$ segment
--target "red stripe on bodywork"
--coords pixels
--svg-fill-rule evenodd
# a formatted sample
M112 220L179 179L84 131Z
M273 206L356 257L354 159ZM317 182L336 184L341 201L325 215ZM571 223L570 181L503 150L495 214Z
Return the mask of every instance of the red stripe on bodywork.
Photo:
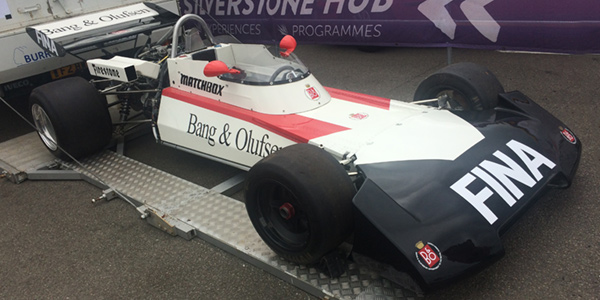
M163 90L161 94L175 99L181 101L219 113L227 115L256 125L298 143L306 143L310 140L319 137L343 131L350 129L349 128L310 118L294 114L286 115L276 115L264 114L252 111L221 102L205 97L182 91L175 88L170 87Z
M347 101L379 108L387 110L391 109L390 108L390 104L391 100L386 98L375 96L357 93L328 87L325 88L331 96L331 97Z

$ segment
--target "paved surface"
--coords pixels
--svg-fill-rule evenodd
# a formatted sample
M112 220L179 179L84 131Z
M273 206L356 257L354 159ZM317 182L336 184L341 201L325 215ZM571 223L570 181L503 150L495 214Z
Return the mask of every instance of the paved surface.
M182 299L308 299L310 295L198 239L187 241L164 233L139 220L137 211L121 200L93 205L89 200L100 195L99 190L84 182L27 182L17 185L0 180L0 271L0 299L88 298L109 299L165 298ZM483 271L429 295L425 299L598 299L600 294L600 203L600 120L598 116L600 88L600 57L521 54L454 49L453 62L470 61L486 65L496 74L507 90L519 89L564 121L578 135L584 146L581 164L573 186L567 190L551 191L528 211L503 238L507 254L504 258ZM392 48L373 53L361 52L352 47L300 46L296 52L324 85L396 99L410 99L415 88L426 75L444 66L447 60L445 49L422 49ZM149 134L127 144L126 155L209 188L236 174L237 170L168 148L156 145ZM0 142L25 133L30 130L0 103Z

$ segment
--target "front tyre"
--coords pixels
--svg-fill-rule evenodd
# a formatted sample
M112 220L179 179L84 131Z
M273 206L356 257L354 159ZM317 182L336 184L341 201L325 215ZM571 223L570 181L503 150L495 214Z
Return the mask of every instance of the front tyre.
M485 67L472 63L457 63L443 68L431 75L422 82L420 84L414 94L414 101L445 97L443 104L447 108L451 110L464 111L479 111L495 108L498 102L498 94L504 92L504 89L494 74ZM435 104L440 102L429 102Z
M352 209L352 199L355 193L355 188L344 168L331 155L320 148L306 144L297 144L282 149L261 160L249 171L245 186L246 209L255 228L265 243L279 255L289 261L300 264L310 264L318 262L322 256L333 250L343 242L353 230Z
M112 136L112 125L106 101L89 82L79 77L73 77L52 82L36 88L32 91L29 99L33 120L42 141L51 153L61 159L66 160L70 159L66 152L75 158L80 158L98 151L108 144Z

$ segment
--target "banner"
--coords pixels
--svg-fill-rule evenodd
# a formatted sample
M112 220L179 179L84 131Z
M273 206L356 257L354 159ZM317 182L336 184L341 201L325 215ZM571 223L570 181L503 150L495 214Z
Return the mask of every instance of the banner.
M193 13L202 16L211 26L215 35L226 34L227 30L244 42L267 43L278 41L284 34L291 34L301 43L316 43L323 44L434 47L451 47L573 53L600 53L600 1L594 0L433 0L195 0L178 0L181 14ZM222 26L217 25L211 18L217 20Z

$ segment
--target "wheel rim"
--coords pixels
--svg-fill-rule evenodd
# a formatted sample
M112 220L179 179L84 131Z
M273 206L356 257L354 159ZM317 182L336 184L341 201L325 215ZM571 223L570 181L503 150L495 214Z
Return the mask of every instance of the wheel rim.
M297 198L287 187L276 181L266 181L258 189L256 201L260 226L270 241L274 243L280 248L286 251L291 252L300 251L305 248L308 243L310 236L308 216L304 209L300 206Z
M32 109L32 114L34 123L39 135L46 147L53 151L57 151L57 139L55 131L53 126L48 116L44 110L41 106L37 104L33 104Z

